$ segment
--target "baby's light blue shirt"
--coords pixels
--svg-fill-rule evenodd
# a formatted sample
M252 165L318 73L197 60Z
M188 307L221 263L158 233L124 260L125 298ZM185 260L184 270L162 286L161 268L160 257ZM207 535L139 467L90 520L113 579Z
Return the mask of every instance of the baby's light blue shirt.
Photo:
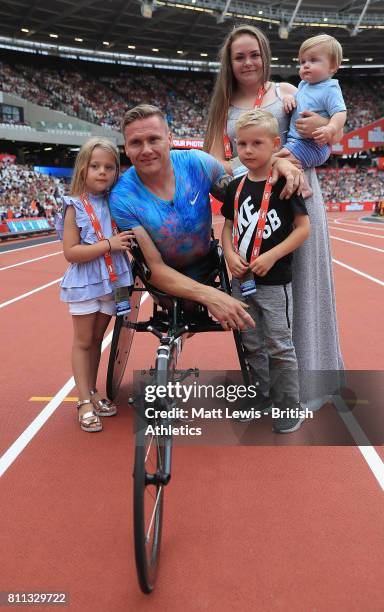
M292 114L288 134L288 138L293 138L300 139L301 137L298 133L295 127L295 123L300 117L300 113L305 110L309 110L315 112L324 117L331 118L336 112L346 111L346 107L338 80L329 78L318 83L312 84L305 81L300 81L296 95L296 103L297 105Z

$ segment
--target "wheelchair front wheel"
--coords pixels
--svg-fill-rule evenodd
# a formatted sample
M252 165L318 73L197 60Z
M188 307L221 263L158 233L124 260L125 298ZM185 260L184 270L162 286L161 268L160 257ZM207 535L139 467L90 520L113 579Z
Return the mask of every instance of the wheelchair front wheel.
M155 584L157 572L161 541L164 492L164 485L163 481L165 447L161 436L155 434L146 434L147 425L151 423L144 418L143 426L136 433L136 441L134 471L134 530L135 558L138 578L141 590L147 594L151 593ZM156 420L150 424L156 427Z
M145 411L146 405L143 399L141 407L141 413L136 420L136 440L134 472L134 529L135 557L138 580L142 591L147 594L151 593L155 584L159 560L161 539L165 486L169 483L171 475L172 436L168 429L171 423L169 418L148 418ZM177 349L174 344L166 357L162 345L158 348L155 371L155 378L156 386L167 386L168 381L173 380ZM169 398L157 399L154 403L154 409L163 411L169 408Z

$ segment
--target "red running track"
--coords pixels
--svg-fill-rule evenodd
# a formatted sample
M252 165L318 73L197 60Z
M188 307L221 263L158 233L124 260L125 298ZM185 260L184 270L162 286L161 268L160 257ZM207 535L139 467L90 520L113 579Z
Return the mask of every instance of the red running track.
M137 333L121 395L122 404L118 417L104 421L104 432L93 436L82 433L77 425L73 402L62 402L63 397L75 394L70 381L71 322L65 306L58 301L58 279L67 267L57 242L0 254L1 302L2 408L0 412L0 444L2 532L2 565L0 591L69 591L69 609L78 612L117 612L129 610L239 611L382 611L384 453L380 447L365 459L357 447L311 447L193 446L175 447L172 485L167 489L161 564L157 588L149 598L141 594L137 585L133 554L131 477L133 456L132 418L125 399L129 396L132 370L152 366L157 339ZM383 326L379 315L384 283L384 226L364 225L358 219L362 213L329 215L335 271L339 325L346 364L349 369L379 369L383 367ZM230 333L195 336L186 342L182 365L210 369L238 368ZM52 407L52 413L23 449L23 435ZM105 375L108 347L103 355L100 381ZM51 397L55 400L31 401L31 397ZM142 307L143 317L150 307L148 299ZM22 299L12 300L47 285Z

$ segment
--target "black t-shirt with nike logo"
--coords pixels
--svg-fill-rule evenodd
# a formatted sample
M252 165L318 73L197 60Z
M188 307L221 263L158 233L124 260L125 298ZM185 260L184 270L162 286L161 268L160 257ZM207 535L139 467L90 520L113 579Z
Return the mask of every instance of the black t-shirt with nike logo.
M271 249L286 239L293 229L294 218L296 214L302 214L309 215L303 198L295 194L289 199L280 200L279 196L285 185L285 179L281 177L272 189L260 253L261 254ZM238 217L239 240L238 244L240 255L250 262L255 235L261 201L266 181L252 181L247 177L240 195ZM264 277L255 275L256 283L267 285L283 285L292 281L292 264L293 252L277 261ZM236 191L242 177L232 181L228 186L221 212L224 217L233 221L234 217L234 203Z

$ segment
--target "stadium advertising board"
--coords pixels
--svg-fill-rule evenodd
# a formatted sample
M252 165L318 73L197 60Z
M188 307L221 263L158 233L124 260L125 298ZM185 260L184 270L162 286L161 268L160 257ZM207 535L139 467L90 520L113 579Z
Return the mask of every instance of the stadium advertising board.
M332 146L332 154L351 154L370 149L384 146L384 117L374 122L345 134L340 142Z
M16 161L16 155L14 155L6 153L1 153L0 156L0 163L15 163Z

